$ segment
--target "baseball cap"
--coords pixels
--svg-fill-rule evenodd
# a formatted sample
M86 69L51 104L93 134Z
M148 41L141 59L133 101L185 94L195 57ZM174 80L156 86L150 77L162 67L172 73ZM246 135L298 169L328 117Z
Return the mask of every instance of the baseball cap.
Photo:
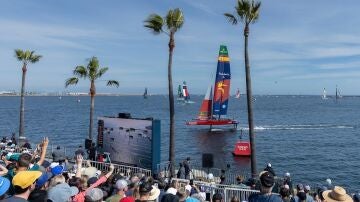
M305 185L304 188L305 191L310 191L310 186L309 185Z
M118 190L121 190L127 187L128 185L127 181L122 179L120 179L116 181L116 185L115 185Z
M54 176L62 174L63 170L64 172L64 167L60 165L58 165L56 166L52 168L51 167L51 172Z
M274 185L275 179L274 181L274 177L270 172L266 171L264 171L260 173L260 181L262 186L267 187L272 187Z
M42 172L38 171L21 171L17 173L12 180L12 184L15 186L18 186L24 189L28 187L34 183L42 174Z
M0 178L0 196L1 196L6 193L10 186L10 182L7 178L1 177Z
M36 183L36 187L39 188L43 186L52 176L52 174L48 172L42 172L42 175L37 179Z
M90 190L86 192L85 197L86 200L93 201L97 201L102 199L103 197L103 191L101 189L97 188L94 188L90 189Z
M49 199L53 202L62 202L67 201L71 198L70 197L74 196L79 192L78 188L73 186L71 187L66 183L60 183L48 190L48 199Z
M88 186L90 186L95 183L97 183L95 182L99 179L96 177L92 177L88 179L87 182Z

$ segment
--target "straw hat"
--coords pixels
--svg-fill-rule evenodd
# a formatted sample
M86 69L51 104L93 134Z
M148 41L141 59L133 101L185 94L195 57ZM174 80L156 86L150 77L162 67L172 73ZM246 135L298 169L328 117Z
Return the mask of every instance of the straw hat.
M336 186L332 189L334 190L328 190L323 192L322 195L325 200L325 201L330 202L337 202L341 201L346 202L353 202L351 196L347 195L345 189L339 186Z
M160 191L157 187L153 186L152 187L152 188L150 192L150 194L148 200L155 200L159 197L160 193Z

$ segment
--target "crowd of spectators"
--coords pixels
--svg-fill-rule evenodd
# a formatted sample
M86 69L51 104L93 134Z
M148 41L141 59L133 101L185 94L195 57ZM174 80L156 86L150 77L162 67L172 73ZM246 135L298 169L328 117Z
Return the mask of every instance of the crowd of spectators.
M64 158L58 147L52 154L52 161L46 159L46 153L49 142L48 138L44 138L36 148L30 151L31 147L27 145L19 150L14 149L15 141L4 138L1 142L0 187L0 201L11 202L22 202L26 201L35 202L99 202L103 201L110 202L137 202L148 201L171 202L183 201L190 202L201 202L205 201L224 202L224 195L219 192L209 194L204 186L197 186L192 179L182 187L177 180L172 180L158 176L149 177L141 173L129 173L125 175L121 173L115 173L114 165L110 164L105 171L101 171L91 165L90 161L84 159L85 153L80 146L74 156L74 163L69 163L67 158ZM241 175L237 179L239 189L256 189L260 192L249 195L248 202L258 202L297 202L342 201L346 202L359 201L359 194L351 196L340 186L332 186L329 178L328 182L329 186L312 192L308 185L299 184L293 188L290 173L286 173L281 183L277 185L274 171L270 163L259 175L258 179L250 179L246 181ZM177 177L186 179L190 179L190 158L187 158L180 166ZM230 197L232 202L240 202L238 197ZM220 176L221 182L226 178ZM274 193L275 186L279 189ZM225 176L223 170L221 175Z

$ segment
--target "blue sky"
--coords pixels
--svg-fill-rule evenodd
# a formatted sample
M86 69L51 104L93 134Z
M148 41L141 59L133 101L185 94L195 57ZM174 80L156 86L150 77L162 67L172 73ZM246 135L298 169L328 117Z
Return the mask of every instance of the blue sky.
M227 44L231 60L232 74L232 93L238 88L244 93L245 86L242 25L231 26L223 16L223 12L233 12L236 0L173 0L169 1L159 0L136 0L128 1L72 0L52 1L2 0L0 8L0 90L20 90L21 65L14 57L14 48L34 50L44 57L39 63L30 65L28 70L26 88L30 91L60 92L65 90L64 83L76 65L86 64L86 59L96 55L102 65L111 68L103 79L116 79L120 81L120 88L106 88L104 82L97 83L97 92L128 93L142 93L147 86L150 93L167 93L167 82L168 38L164 35L155 36L143 27L143 21L151 13L157 13L164 16L169 9L178 7L183 10L185 17L184 27L175 35L176 44L173 62L173 79L175 87L183 81L187 81L191 93L204 94L216 67L216 59L220 44ZM251 26L249 43L253 88L254 94L321 94L323 88L327 88L328 94L334 94L335 86L339 86L343 94L360 95L360 15L358 11L360 1L352 0L345 1L311 0L300 1L290 0L270 0L262 2L260 20ZM66 90L87 92L89 87L88 81L80 81L78 85Z

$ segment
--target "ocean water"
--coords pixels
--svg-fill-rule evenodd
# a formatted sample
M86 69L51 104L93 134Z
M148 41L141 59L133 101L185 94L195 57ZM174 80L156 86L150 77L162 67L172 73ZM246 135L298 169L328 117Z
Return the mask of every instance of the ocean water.
M327 178L332 179L333 184L340 185L359 191L360 187L359 181L360 177L359 169L360 165L359 149L360 135L360 97L344 97L336 102L332 97L324 101L318 96L255 96L254 103L254 119L255 123L257 159L258 170L262 170L269 161L271 163L277 175L281 176L286 172L290 172L295 182L314 184L324 184ZM240 123L237 131L209 133L207 127L186 126L185 122L196 117L203 97L194 95L192 99L195 103L190 104L176 103L175 107L176 133L176 159L180 161L189 156L196 162L201 162L202 153L214 153L215 167L224 168L226 164L230 164L230 169L235 171L242 170L248 171L250 167L250 158L234 157L231 153L242 130L244 139L248 137L246 100L244 96L239 99L230 98L228 117L237 119ZM89 117L89 97L48 97L25 97L25 132L32 142L38 142L44 136L49 136L51 144L72 147L82 144L87 136ZM166 161L168 157L168 116L169 112L167 96L157 95L144 100L141 96L97 96L95 102L95 117L104 115L113 116L120 112L129 112L134 117L140 118L153 117L162 121L162 160ZM20 97L0 97L0 137L18 131L19 109ZM93 130L96 134L96 124Z

